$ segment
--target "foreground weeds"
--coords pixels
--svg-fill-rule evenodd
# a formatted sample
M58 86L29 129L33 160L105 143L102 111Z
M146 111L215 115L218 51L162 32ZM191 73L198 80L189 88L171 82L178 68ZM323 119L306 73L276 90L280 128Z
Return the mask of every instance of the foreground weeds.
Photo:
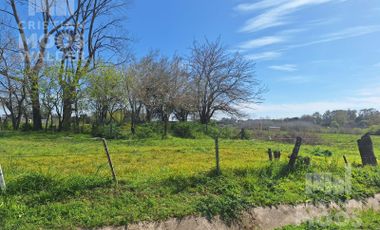
M200 215L210 218L218 214L228 223L239 220L240 213L250 207L316 202L343 201L353 198L360 199L380 191L380 168L358 167L359 160L355 148L340 149L329 146L317 146L321 149L327 149L332 152L331 156L313 156L314 146L302 146L301 155L313 158L310 167L299 162L293 170L287 167L287 155L291 153L292 145L276 144L282 151L283 155L280 161L271 162L267 160L266 149L274 144L265 142L221 140L221 176L213 172L214 164L213 141L209 139L189 140L170 138L166 140L122 141L110 141L109 146L119 180L119 185L113 184L101 143L85 136L46 138L41 134L33 136L8 136L0 138L0 162L4 168L7 184L7 191L0 195L0 229L75 229L79 227L90 228L108 225L123 225L144 220L151 221L190 215ZM341 157L345 153L353 165L350 172L350 192L334 190L335 181L325 181L324 188L308 193L306 183L307 175L316 175L328 173L344 180L347 172Z

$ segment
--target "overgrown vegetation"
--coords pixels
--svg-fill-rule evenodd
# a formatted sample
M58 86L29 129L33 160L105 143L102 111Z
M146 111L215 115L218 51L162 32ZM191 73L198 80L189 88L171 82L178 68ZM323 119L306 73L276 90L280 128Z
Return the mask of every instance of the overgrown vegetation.
M345 178L345 170L342 154L346 155L352 165L360 165L360 157L355 147L357 136L329 134L321 137L334 142L329 145L312 146L306 145L301 147L301 156L312 158L310 167L299 162L293 170L288 170L286 165L294 144L254 140L238 140L220 139L221 167L222 173L219 177L214 172L214 141L206 135L195 134L196 139L169 137L162 141L159 135L156 139L122 139L109 141L109 147L119 181L119 186L113 185L102 143L88 135L69 134L21 133L7 132L0 136L0 162L3 168L8 186L8 191L0 196L0 214L2 229L53 228L74 229L78 227L93 227L109 225L121 225L144 220L149 221L191 215L202 215L209 218L219 214L227 223L238 219L240 212L249 207L282 204L294 204L302 202L317 202L340 201L352 198L363 198L380 191L380 172L378 167L352 167L352 192L348 194L317 191L310 194L305 191L305 179L307 173L323 173L328 172L340 178ZM275 162L268 162L267 148L273 145L282 150L282 158ZM313 153L318 147L323 150L327 149L334 153L331 157L317 156ZM380 139L374 136L375 151L379 152Z

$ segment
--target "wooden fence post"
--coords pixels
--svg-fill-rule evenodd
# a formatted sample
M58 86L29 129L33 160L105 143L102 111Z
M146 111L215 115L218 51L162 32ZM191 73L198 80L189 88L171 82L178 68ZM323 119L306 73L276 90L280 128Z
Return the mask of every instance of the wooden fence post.
M343 154L343 158L346 166L347 165L349 164L347 159L345 154L344 156Z
M104 147L108 160L108 161L111 171L113 179L116 184L118 183L115 171L113 165L110 154L109 153L108 146L105 138L102 138L103 143Z
M293 168L295 166L296 160L297 159L301 144L302 144L302 139L301 137L297 137L296 140L296 142L288 164L289 167Z
M277 150L275 151L274 152L274 159L276 160L280 160L281 155L281 151Z
M359 150L361 157L363 166L368 165L376 166L377 164L377 162L376 157L374 153L373 144L369 133L368 133L364 135L357 141Z
M218 137L215 137L215 149L216 165L216 172L218 176L220 173L220 165L219 150L219 142Z
M0 164L0 189L1 191L5 191L6 190L6 186L3 172Z
M268 156L270 161L272 161L273 160L272 149L269 148L268 151Z

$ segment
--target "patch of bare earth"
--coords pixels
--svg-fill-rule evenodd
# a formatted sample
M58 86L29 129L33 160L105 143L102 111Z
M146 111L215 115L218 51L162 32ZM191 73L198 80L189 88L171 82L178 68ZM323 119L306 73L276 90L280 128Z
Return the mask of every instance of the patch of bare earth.
M292 224L293 226L309 220L327 215L333 210L343 211L350 215L356 211L369 209L380 210L380 194L378 194L373 197L363 200L364 201L351 200L340 205L333 203L326 205L302 204L293 206L289 205L280 205L276 207L257 207L243 213L239 222L228 225L222 221L219 217L216 217L210 221L203 217L187 217L180 219L174 218L158 222L143 222L127 225L129 226L109 227L100 228L97 230L227 230L250 229L262 229L269 230Z

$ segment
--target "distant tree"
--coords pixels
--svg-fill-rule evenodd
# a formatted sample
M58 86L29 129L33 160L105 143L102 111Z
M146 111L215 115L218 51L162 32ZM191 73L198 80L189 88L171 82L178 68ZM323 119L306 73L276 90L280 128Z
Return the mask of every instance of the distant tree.
M349 120L349 116L348 111L344 110L335 110L331 112L331 118L332 122L336 122L337 123L339 127L345 126L348 122Z
M169 58L161 56L157 53L151 53L142 59L135 74L141 76L139 97L144 105L148 117L147 120L150 121L151 117L155 116L163 122L164 126L163 137L166 137L168 129L168 123L170 117L176 109L181 109L185 110L191 108L187 105L189 102L189 95L187 94L188 82L188 75L186 71L183 67L182 60L180 57L176 56Z
M371 108L370 109L366 109L360 110L358 115L356 119L356 123L358 123L360 127L365 128L366 128L372 125L380 124L380 112L375 109Z
M124 93L124 97L125 103L129 108L125 110L130 113L131 129L131 133L134 135L136 132L136 123L140 121L140 117L143 107L143 103L140 97L140 90L142 90L141 80L143 76L142 75L143 73L139 62L135 62L128 66L126 70L123 70L123 81L122 83L125 88Z
M233 54L224 47L219 40L212 42L206 40L202 43L195 41L191 50L191 55L189 59L190 74L192 78L194 94L196 99L196 107L200 120L201 124L208 124L217 111L222 112L232 115L241 115L238 108L244 103L256 103L261 100L262 90L259 83L254 77L253 71L254 63L246 59L238 53Z
M332 121L332 118L331 113L328 109L322 116L322 125L325 126L330 126Z
M316 124L320 125L322 121L322 115L318 112L316 112L312 115L314 124Z
M123 105L122 90L123 92L122 83L122 74L116 70L116 68L107 66L103 66L98 68L98 69L88 76L88 82L87 93L91 106L95 113L96 123L100 125L108 124L115 121L114 113L122 109Z

